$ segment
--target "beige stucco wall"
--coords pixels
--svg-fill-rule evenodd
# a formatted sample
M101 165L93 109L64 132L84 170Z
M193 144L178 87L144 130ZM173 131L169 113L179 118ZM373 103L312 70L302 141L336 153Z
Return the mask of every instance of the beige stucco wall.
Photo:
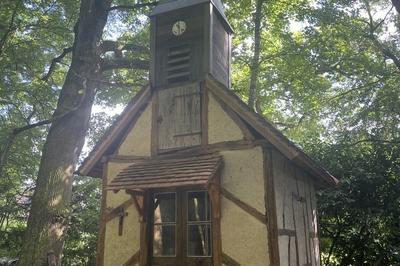
M221 219L222 251L237 261L242 265L261 266L269 265L268 240L268 235L267 226L243 210L234 203L222 196L221 210L222 214ZM224 156L224 168L222 174L222 186L242 201L255 208L261 213L265 215L263 162L263 152L261 147L257 147L251 149L219 152Z
M124 141L120 146L118 150L118 154L121 155L147 156L151 155L151 124L152 111L151 104L148 104L147 106L136 122L133 128L128 134Z
M244 266L264 266L269 265L268 246L268 234L266 225L262 223L252 216L227 199L222 198L221 207L222 207L221 222L222 251Z
M212 94L208 93L209 100L208 103L208 136L210 144L215 143L226 141L231 141L240 140L244 138L242 131L223 109Z
M222 186L232 193L241 200L255 208L262 213L265 213L265 203L264 198L265 194L264 185L263 160L263 152L261 147L255 147L255 148L243 150L223 151L219 152L224 156L224 166L222 176Z
M135 207L132 205L125 211L129 214L124 218L123 231L122 237L118 235L118 227L119 219L115 218L106 224L105 241L104 264L106 266L117 266L122 265L135 253L140 249L140 229L139 216ZM111 191L107 193L107 208L112 209L130 199L130 196L123 191L116 193ZM110 162L108 165L108 183L115 178L118 173L129 165L129 163L114 163Z

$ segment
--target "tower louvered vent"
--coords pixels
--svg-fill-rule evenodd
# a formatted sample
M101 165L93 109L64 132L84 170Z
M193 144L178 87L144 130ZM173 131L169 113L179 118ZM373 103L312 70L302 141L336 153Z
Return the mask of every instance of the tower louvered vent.
M166 70L167 74L166 77L168 84L187 81L190 79L191 51L190 46L176 46L178 47L173 47L169 49L167 57L167 66Z

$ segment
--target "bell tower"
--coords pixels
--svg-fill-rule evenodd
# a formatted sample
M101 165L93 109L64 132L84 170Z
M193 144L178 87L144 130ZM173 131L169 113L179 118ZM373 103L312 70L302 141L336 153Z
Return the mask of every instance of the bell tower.
M150 75L151 88L156 95L156 108L153 117L153 129L158 139L152 145L154 153L191 146L206 144L207 127L203 125L207 122L204 114L205 104L204 81L210 74L215 79L228 88L230 87L230 57L232 29L227 20L220 0L164 0L154 9L150 16L151 20L151 51L152 57Z
M164 0L155 8L151 14L151 41L152 59L150 80L151 84L154 89L163 89L187 82L200 81L204 80L208 74L212 75L225 86L229 87L230 81L230 59L231 39L232 29L228 22L224 13L222 4L220 0Z

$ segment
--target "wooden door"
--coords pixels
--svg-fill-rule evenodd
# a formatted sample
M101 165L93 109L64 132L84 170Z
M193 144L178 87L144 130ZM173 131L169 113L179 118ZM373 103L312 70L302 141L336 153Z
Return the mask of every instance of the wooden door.
M152 227L152 247L150 250L150 256L151 260L150 265L155 266L159 266L163 265L168 266L212 266L212 231L211 206L207 191L198 190L175 190L177 191L157 192L153 194Z
M198 83L162 90L159 91L158 125L158 139L159 149L162 150L189 146L200 145L201 143L201 100L200 85Z

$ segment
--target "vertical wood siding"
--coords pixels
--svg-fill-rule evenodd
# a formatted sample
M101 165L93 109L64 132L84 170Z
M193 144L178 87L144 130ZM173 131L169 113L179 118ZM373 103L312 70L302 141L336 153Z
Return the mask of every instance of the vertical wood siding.
M295 166L278 152L274 151L273 155L274 184L276 199L276 203L278 230L280 264L290 266L302 266L306 265L315 266L320 266L317 232L316 209L316 203L314 187L311 179L306 173Z
M159 91L158 128L158 141L160 150L198 145L202 144L201 143L201 101L200 84L198 83L178 87Z

